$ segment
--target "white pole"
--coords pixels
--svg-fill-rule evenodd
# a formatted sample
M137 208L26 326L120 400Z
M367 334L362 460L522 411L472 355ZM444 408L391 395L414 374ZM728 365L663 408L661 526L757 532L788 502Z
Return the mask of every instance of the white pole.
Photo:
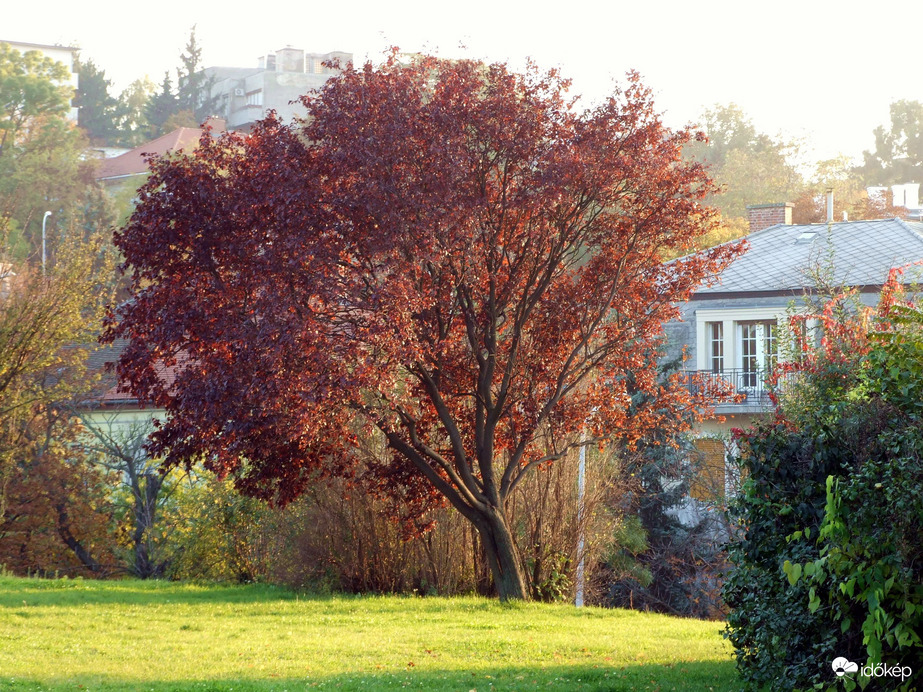
M579 451L578 492L578 537L577 552L578 562L576 576L576 592L575 607L584 607L584 590L585 570L584 557L584 502L585 480L586 446L582 444Z
M46 222L48 217L52 215L52 211L46 211L44 214L42 224L42 264L43 276L45 276L46 270Z

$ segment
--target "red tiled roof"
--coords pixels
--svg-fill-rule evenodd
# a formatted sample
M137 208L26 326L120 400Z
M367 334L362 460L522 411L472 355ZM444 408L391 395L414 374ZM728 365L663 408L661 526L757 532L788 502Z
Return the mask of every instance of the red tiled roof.
M115 383L115 374L110 372L103 380L109 383L101 395L94 398L93 404L105 407L130 406L137 404L137 398L124 388ZM126 339L118 339L113 345L99 348L89 356L88 367L93 372L105 372L108 364L115 364L128 343ZM175 366L168 367L160 363L155 364L155 369L162 382L166 385L168 390L173 387L177 375L187 361L185 357L180 356Z
M135 148L118 156L103 160L98 167L96 178L100 180L143 174L149 170L144 155L149 154L163 155L170 152L187 150L191 151L195 149L204 130L197 128L191 128L181 127L152 141Z
M103 406L116 406L136 403L137 398L127 390L118 385L113 385L98 399L98 403ZM156 363L155 369L161 381L166 385L168 390L172 388L180 365L168 367L160 363Z

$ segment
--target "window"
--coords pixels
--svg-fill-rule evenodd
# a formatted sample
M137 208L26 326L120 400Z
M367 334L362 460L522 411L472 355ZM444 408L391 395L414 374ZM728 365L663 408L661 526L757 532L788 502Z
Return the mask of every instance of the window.
M777 344L777 333L778 329L776 320L767 320L763 321L738 322L739 364L741 371L741 385L746 388L755 388L759 386L766 375L776 364L778 355Z
M711 373L724 373L724 347L723 322L710 322L706 324L706 330L708 337L708 356Z
M263 106L263 90L256 90L246 93L246 102L247 106Z

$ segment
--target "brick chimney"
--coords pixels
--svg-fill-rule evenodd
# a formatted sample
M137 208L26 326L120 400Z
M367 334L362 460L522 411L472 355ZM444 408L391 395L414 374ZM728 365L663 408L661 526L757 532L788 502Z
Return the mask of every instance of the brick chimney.
M792 203L771 203L773 204L747 205L747 209L749 224L749 232L752 233L778 224L791 225L793 205Z

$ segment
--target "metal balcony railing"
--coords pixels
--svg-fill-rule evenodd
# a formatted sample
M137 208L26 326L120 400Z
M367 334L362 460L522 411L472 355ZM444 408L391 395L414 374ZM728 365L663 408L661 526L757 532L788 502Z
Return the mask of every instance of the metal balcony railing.
M764 407L772 405L769 388L766 383L771 371L766 369L751 370L743 369L726 369L720 372L706 371L692 371L688 380L691 390L695 393L708 392L713 394L717 392L727 392L729 396L723 397L716 402L717 406L730 405L759 406ZM784 373L774 389L783 391L794 379L797 373Z

